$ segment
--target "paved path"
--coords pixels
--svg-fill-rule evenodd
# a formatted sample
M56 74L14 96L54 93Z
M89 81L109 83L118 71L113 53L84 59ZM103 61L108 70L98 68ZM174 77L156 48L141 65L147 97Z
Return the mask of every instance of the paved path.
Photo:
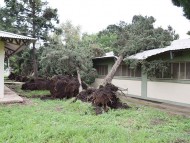
M6 86L4 86L4 96L5 94L4 98L0 98L0 103L19 103L23 102L23 99L19 96L13 91Z
M133 104L141 106L143 105L148 106L154 107L167 112L173 114L180 115L188 117L190 117L190 106L182 106L171 104L160 102L153 102L148 100L144 100L137 98L135 98L127 96L123 97L125 96L121 96L120 99L125 102L131 104Z

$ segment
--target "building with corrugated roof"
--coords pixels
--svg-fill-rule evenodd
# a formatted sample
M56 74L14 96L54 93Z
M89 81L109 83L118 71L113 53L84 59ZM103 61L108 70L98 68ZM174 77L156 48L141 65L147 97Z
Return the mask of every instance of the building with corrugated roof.
M127 95L133 97L150 100L169 103L180 105L190 106L190 91L189 93L190 85L190 39L183 39L181 40L176 40L171 43L171 45L164 48L160 48L151 50L144 51L125 58L128 59L133 59L138 60L141 64L144 61L150 62L156 60L160 60L164 61L168 63L168 71L158 71L157 76L153 78L147 76L147 73L143 71L140 63L136 68L131 67L124 62L120 65L112 81L112 83L119 87L125 89L129 89L126 92ZM117 58L113 55L109 56L98 57L93 59L94 66L97 70L99 76L96 80L93 86L97 86L101 84L105 76L111 69Z
M36 39L35 38L31 38L26 36L18 35L13 33L2 31L0 31L0 98L4 98L4 59L6 59L15 54L21 51L22 50L31 43L36 41Z

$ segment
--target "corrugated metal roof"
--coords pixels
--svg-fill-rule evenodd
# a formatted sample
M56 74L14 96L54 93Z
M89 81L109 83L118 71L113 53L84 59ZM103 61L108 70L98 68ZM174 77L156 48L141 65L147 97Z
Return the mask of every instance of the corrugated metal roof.
M28 40L37 40L37 39L29 37L16 34L10 33L11 32L0 31L0 37L7 38L19 39Z
M114 55L113 51L109 52L104 54L106 55L104 56L92 58L94 59L98 59L109 58L113 58L117 59L118 57Z
M4 41L5 49L5 58L8 58L14 54L20 52L22 50L28 45L33 42L37 40L37 39L29 37L16 34L8 32L2 31L0 31L0 40Z
M152 56L155 55L168 51L172 51L186 49L190 49L190 39L183 39L179 40L176 40L171 43L171 45L164 48L161 48L149 50L141 52L131 56L127 57L127 59L133 59L142 60L147 59L147 58Z

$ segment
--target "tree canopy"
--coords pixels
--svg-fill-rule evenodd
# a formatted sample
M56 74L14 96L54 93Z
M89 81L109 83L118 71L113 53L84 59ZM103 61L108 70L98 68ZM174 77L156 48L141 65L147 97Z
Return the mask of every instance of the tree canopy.
M34 38L36 38L40 40L47 41L48 33L55 30L55 24L59 22L57 13L57 9L52 9L54 8L49 7L47 1L41 0L5 0L5 7L1 7L0 10L0 18L2 22L0 24L0 29L5 31L12 32L19 34L30 36ZM37 61L35 43L33 43L33 49L32 53L33 57L32 58L33 64L33 68L34 76L37 77L38 75L37 65Z
M44 41L47 37L47 35L49 30L54 30L55 26L55 24L59 22L57 13L57 9L54 9L48 6L48 2L47 1L39 0L4 0L5 4L5 6L0 8L0 18L3 22L2 21L0 25L1 30L5 30L7 31L21 34L31 36L34 38L43 39Z
M170 45L170 42L178 38L179 38L179 34L175 34L175 32L171 26L168 26L168 29L164 29L160 27L155 28L154 25L155 21L156 21L154 17L150 16L150 17L146 16L144 17L140 15L135 15L132 20L132 22L128 24L129 23L123 22L123 21L118 24L111 25L107 27L108 28L103 31L103 33L113 33L117 35L117 37L113 44L114 44L114 49L115 53L117 53L119 57L109 73L104 80L104 86L107 82L111 82L116 71L125 56L128 56L142 51L147 50L158 48L162 48L166 46Z
M82 41L80 37L81 34L80 29L78 26L73 26L70 22L66 22L61 25L61 28L63 32L61 35L56 35L56 33L50 37L50 41L44 49L41 57L40 64L40 74L42 75L51 76L60 74L64 75L68 75L68 74L76 76L77 68L80 70L81 78L88 83L92 83L95 79L96 75L96 71L93 67L92 61L93 53L90 48L86 45L87 46L82 46Z
M154 17L151 16L149 17L146 16L144 17L140 15L135 15L133 18L131 23L127 23L123 21L122 21L118 24L110 25L104 30L99 33L104 34L110 33L108 34L112 35L110 34L115 34L116 36L115 40L112 41L113 45L112 44L113 49L118 55L123 54L131 55L141 51L152 49L159 48L170 45L170 41L172 41L179 38L179 35L175 33L175 32L171 26L168 26L168 29L164 29L160 27L155 28L154 25L155 21L156 21Z
M172 2L175 6L182 7L183 8L184 16L188 19L190 20L190 1L188 0L172 0Z

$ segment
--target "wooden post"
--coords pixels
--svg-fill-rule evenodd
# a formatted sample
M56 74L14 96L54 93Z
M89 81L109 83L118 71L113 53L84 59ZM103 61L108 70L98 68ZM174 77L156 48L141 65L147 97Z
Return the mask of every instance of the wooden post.
M0 98L3 98L4 96L4 57L5 57L4 42L2 41L0 41Z

